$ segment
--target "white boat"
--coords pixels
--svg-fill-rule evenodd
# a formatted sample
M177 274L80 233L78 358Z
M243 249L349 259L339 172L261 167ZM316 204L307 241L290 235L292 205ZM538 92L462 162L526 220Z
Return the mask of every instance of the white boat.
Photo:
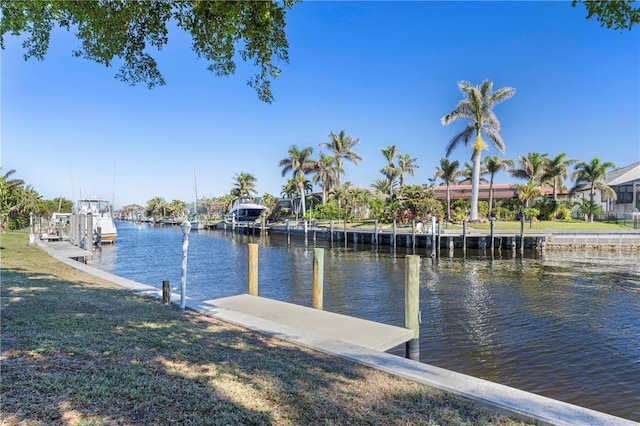
M117 236L117 230L112 217L112 209L111 204L108 200L104 200L95 198L77 200L77 204L76 213L85 214L92 213L93 230L92 232L94 244L114 244Z
M234 203L227 216L227 221L246 222L252 222L259 219L267 208L264 206L255 202L253 197L248 197L239 197Z

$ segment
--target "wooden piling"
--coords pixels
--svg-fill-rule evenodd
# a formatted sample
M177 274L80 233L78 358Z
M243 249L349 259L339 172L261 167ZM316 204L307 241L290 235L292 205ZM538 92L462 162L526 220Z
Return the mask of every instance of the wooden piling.
M397 223L395 218L393 221L393 225L392 232L393 230L392 237L392 243L394 250L396 247L396 227Z
M520 236L520 251L522 252L524 249L524 212L521 216Z
M330 220L329 224L330 240L331 245L333 246L334 238L334 231L333 220Z
M250 243L248 246L248 294L258 296L258 244Z
M416 246L416 225L415 220L416 219L412 220L412 249L415 250Z
M168 280L163 280L162 283L162 287L163 291L162 296L162 303L165 305L169 305L171 302L171 296L170 281Z
M490 235L491 241L491 248L492 252L493 252L495 244L494 243L494 223L493 218L490 222L490 229L491 237Z
M374 225L374 240L376 247L378 244L378 221L376 218Z
M466 241L467 233L467 222L465 219L463 222L463 251L465 251L467 247L467 239Z
M436 220L435 216L431 216L431 244L432 252L430 256L435 257L436 253Z
M324 248L314 248L313 273L313 283L312 306L313 308L321 310L323 309L323 282L324 260Z
M420 259L420 255L406 255L405 272L405 327L413 331L413 338L406 343L406 357L412 360L419 361L420 357L419 339L420 323L419 294L419 279Z

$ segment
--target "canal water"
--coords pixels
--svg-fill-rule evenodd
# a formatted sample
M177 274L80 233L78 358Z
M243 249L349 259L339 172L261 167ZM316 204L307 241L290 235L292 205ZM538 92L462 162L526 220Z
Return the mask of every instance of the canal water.
M522 254L505 250L492 256L489 251L450 252L444 249L435 259L426 248L415 252L422 256L420 276L420 306L422 313L420 336L421 361L427 363L640 422L640 253L628 251L526 251ZM197 231L189 234L187 297L204 300L247 293L247 243L259 243L259 292L261 296L311 307L313 247L325 247L324 310L400 326L404 326L404 256L413 253L411 249L342 244L292 238L289 245L286 236L245 236L223 231ZM114 246L104 246L94 252L93 267L161 289L163 280L170 280L172 288L180 292L182 235L179 227L158 227L118 221L118 240ZM390 352L404 355L403 347Z

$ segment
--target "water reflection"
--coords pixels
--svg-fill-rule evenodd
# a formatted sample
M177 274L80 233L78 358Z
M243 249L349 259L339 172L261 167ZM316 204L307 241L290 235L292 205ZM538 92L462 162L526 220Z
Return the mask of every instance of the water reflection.
M260 295L310 307L313 247L325 247L324 306L326 310L402 326L404 322L404 255L415 253L421 255L421 299L422 323L420 333L421 361L628 418L640 422L640 252L559 252L468 250L455 249L451 257L447 248L434 258L428 248L376 246L361 244L345 246L343 241L304 240L292 238L289 245L286 236L249 236L214 231L191 233L187 293L189 297L203 300L247 292L247 242L259 243ZM114 247L107 246L95 254L94 266L160 288L162 280L169 279L174 287L180 284L181 236L180 228L137 227L118 222L119 241Z

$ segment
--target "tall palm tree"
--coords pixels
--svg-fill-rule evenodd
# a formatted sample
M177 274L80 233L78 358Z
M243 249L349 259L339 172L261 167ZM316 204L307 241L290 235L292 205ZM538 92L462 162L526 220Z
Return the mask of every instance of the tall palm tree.
M236 174L232 183L234 187L232 191L232 195L239 197L249 197L257 194L256 185L257 180L252 174L244 172L236 173Z
M455 109L440 119L444 126L460 119L466 119L470 121L464 130L452 138L446 149L447 158L456 146L462 141L466 147L475 133L472 157L473 164L472 195L470 217L471 222L478 220L478 212L477 208L479 189L481 158L481 152L488 147L481 135L484 132L496 148L503 154L505 153L504 143L499 133L500 129L500 123L492 109L496 105L512 97L515 93L515 89L510 87L504 87L492 93L493 82L485 79L480 86L473 86L467 81L458 82L458 86L465 98L458 103Z
M519 156L518 162L521 168L511 170L511 176L521 179L524 179L530 182L534 182L539 185L544 181L544 177L547 171L547 167L549 163L549 159L547 154L542 154L535 152L530 152L525 156Z
M287 173L292 172L294 179L298 185L302 208L302 215L306 215L305 192L304 175L308 174L314 167L314 161L310 158L313 152L313 148L309 147L300 150L293 144L288 151L288 157L280 160L278 166L282 168L282 176L284 177Z
M572 173L571 178L574 182L574 186L571 191L574 192L584 186L588 186L590 195L589 200L590 205L589 212L589 221L593 223L594 203L595 189L611 193L612 189L605 184L608 169L614 169L615 165L611 162L601 162L600 158L595 157L589 162L579 162ZM615 192L611 198L615 199Z
M491 217L493 201L493 188L494 178L497 173L502 170L505 170L509 167L513 168L514 164L513 160L507 159L501 159L497 156L489 156L484 158L484 162L487 172L490 176L489 183L489 217Z
M446 218L447 222L450 222L451 201L450 192L450 185L455 182L457 178L460 174L460 170L458 169L459 163L458 161L449 162L448 158L440 158L440 165L436 168L435 177L436 179L440 178L444 182L446 186L447 196L447 207Z
M359 143L359 138L354 138L345 134L345 130L341 130L338 134L331 132L329 135L330 141L320 143L319 146L328 148L333 153L338 170L337 176L338 180L337 186L340 187L341 183L341 174L344 173L343 162L343 158L350 161L357 165L358 161L362 160L361 156L354 152L352 148Z
M414 176L414 170L419 167L416 163L417 158L410 158L409 154L405 154L403 155L397 154L398 166L400 170L400 188L402 189L405 183L404 180L404 175L407 174Z
M312 179L312 184L320 184L322 189L322 200L323 206L327 201L328 191L338 184L338 175L340 170L335 162L335 158L330 155L325 155L322 151L319 154L319 160L315 163L313 171L315 173Z

